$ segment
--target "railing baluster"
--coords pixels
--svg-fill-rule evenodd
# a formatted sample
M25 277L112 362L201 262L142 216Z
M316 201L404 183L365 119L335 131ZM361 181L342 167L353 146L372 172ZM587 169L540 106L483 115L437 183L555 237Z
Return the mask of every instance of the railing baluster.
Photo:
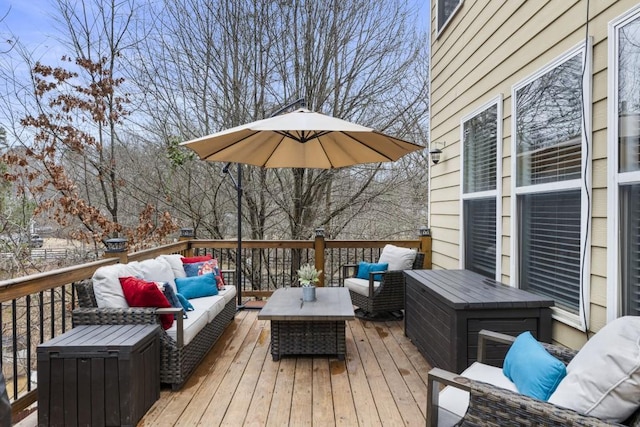
M55 297L54 289L51 289L50 292L50 302L49 300L50 306L51 326L50 335L50 339L54 338L55 336L55 303L54 305Z
M17 358L18 339L17 328L18 323L17 320L17 300L13 298L12 303L12 323L13 321L12 330L12 343L13 373L12 379L13 383L13 398L15 399L18 395L18 367L16 362Z
M31 339L31 295L27 295L26 298L26 348L26 364L27 370L26 374L27 380L27 390L30 391L32 390L31 372L32 372L31 359L32 361L31 354L32 354L31 347L32 340Z

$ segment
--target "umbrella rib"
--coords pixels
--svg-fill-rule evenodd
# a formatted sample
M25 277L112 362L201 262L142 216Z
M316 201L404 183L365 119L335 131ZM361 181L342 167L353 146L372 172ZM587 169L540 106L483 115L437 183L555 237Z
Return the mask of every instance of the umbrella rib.
M233 142L233 143L228 145L223 148L211 151L204 156L201 156L201 159L206 160L207 160L212 156L221 152L253 136L258 132L254 131L250 134L238 140L234 141ZM234 163L239 163L237 162L231 162Z
M297 136L292 133L288 131L274 131L284 137L289 138L296 141L300 143L305 143L309 141L314 139L319 138L324 135L330 133L329 131L312 131L308 133L305 131L300 131L301 136Z
M388 160L389 161L393 161L393 158L390 157L379 150L376 149L368 145L349 133L346 133L341 131L340 133L344 135L362 145L368 148L377 153ZM393 138L389 138L389 139L393 141ZM394 143L395 145L395 140Z

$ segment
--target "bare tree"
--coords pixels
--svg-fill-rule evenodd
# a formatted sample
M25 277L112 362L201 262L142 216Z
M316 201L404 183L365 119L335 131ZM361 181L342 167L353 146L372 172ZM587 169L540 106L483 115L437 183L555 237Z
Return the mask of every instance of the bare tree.
M119 152L123 142L120 132L124 129L129 112L126 107L128 101L120 68L122 64L120 59L131 43L129 26L134 15L133 2L119 2L85 1L80 4L66 0L58 0L57 4L68 46L75 59L65 58L66 66L54 67L39 63L34 64L32 75L33 89L33 105L27 105L27 115L20 122L24 127L33 129L32 137L22 141L23 150L8 150L3 157L12 167L12 173L6 176L15 180L18 176L27 177L26 186L18 186L19 191L29 190L33 195L39 195L37 212L48 212L61 225L67 225L72 218L81 226L74 233L76 237L98 243L111 236L126 235L134 246L158 241L176 228L168 212L158 213L156 204L144 200L136 204L135 210L127 193L127 171L119 169ZM124 219L120 214L128 204L129 209Z
M146 36L129 68L132 72L130 79L139 85L137 101L145 111L148 143L164 143L168 150L172 141L189 139L268 116L293 100L303 97L310 109L359 123L409 139L425 135L428 94L424 35L413 27L414 14L405 2L395 1L372 4L364 0L332 1L291 1L275 2L259 0L249 2L185 0L181 2L165 1L162 10L150 10L152 26L146 27ZM245 219L251 238L278 237L308 238L315 226L325 226L332 235L344 231L353 215L377 211L372 206L389 203L389 208L403 204L406 200L390 200L382 195L394 193L401 197L399 189L415 188L413 181L425 183L427 165L423 156L417 155L393 165L369 165L341 170L266 170L244 165L244 187ZM165 188L172 197L183 197L181 205L199 209L206 199L207 215L186 209L183 213L215 237L226 230L222 223L234 206L235 190L231 184L221 184L220 165L195 165L202 162L189 158L175 165L173 186ZM411 202L426 203L425 198ZM199 174L190 173L196 167Z

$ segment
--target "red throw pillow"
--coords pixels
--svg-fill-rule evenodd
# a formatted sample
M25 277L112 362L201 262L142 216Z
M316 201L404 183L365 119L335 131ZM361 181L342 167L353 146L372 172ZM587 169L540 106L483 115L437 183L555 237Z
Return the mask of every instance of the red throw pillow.
M212 260L212 256L210 255L204 255L204 256L184 257L181 258L183 264L188 264L195 263Z
M147 307L170 308L171 306L165 295L161 292L156 283L147 281L134 277L121 277L119 280L121 284L125 298L130 307ZM160 315L161 325L165 330L171 328L175 317L171 314Z

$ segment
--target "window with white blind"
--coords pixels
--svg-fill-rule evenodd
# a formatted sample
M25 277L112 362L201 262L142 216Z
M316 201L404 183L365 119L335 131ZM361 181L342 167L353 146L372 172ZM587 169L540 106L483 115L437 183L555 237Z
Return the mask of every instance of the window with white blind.
M609 319L624 315L640 315L640 4L624 15L609 24L609 43L610 61L609 76L611 89L609 105L610 109L609 120L610 139L609 150L609 168L615 187L609 191L608 215L609 245L608 262L609 280L608 287L609 301L607 309Z
M623 314L636 316L640 315L640 184L620 186L621 202L621 207L620 211L622 228L620 234L621 242L621 266L622 278Z
M499 150L500 133L497 118L501 116L501 98L497 98L470 115L462 119L461 125L463 153L462 158L462 222L463 237L461 263L463 268L477 272L491 278L500 279L496 266L499 253L497 224L498 206Z
M512 278L519 287L553 299L556 307L562 310L567 321L582 326L582 294L585 290L588 275L583 273L585 252L582 248L586 241L586 225L589 220L589 209L582 204L588 189L584 178L590 175L583 165L586 144L583 117L588 108L589 94L582 91L588 87L584 79L590 77L590 66L584 58L586 51L583 43L532 76L515 86L512 93L514 122L512 167L514 172L513 227L514 240L512 264ZM588 66L583 75L583 65Z
M535 193L519 196L519 222L521 229L519 234L521 242L520 264L521 268L521 287L538 294L552 298L557 306L572 312L577 312L580 296L580 251L581 229L580 225L581 207L580 190L572 190L552 193Z
M439 34L462 4L464 0L437 0L437 31Z

